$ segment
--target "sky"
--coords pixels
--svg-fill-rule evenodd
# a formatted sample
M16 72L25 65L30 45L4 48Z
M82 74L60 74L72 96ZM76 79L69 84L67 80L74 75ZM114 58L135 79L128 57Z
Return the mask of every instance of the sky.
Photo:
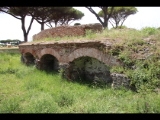
M125 21L123 25L124 25L130 28L134 28L139 30L145 27L153 27L157 28L160 27L160 16L159 11L160 13L160 7L136 7L138 11L136 14L132 15L129 16ZM17 19L12 16L5 13L0 13L0 40L14 39L18 39L22 41L23 41L23 32L21 28L21 21ZM99 23L99 21L97 19L87 8L83 7L73 7L78 10L79 10L84 13L84 17L80 20L72 22L71 25L74 25L74 23L86 24L95 23ZM40 32L40 24L39 24L34 20L33 24L28 36L28 40L31 41L32 41L33 34L34 35ZM27 29L29 25L30 17L26 17L26 27ZM97 13L101 10L97 7L93 7L93 8ZM109 28L113 27L110 24L109 23ZM45 29L48 29L47 25L46 27L45 25Z

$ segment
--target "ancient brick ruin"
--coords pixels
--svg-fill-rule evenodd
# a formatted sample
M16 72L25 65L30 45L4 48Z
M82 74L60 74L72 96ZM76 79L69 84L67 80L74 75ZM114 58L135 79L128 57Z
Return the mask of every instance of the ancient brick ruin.
M117 66L123 64L116 58L108 54L108 50L112 48L112 46L109 41L109 39L104 39L102 40L97 40L65 41L61 41L57 42L53 41L47 42L32 42L24 43L19 45L19 49L21 54L21 59L26 65L35 64L38 69L48 71L63 71L63 75L66 79L71 80L84 80L93 82L96 81L102 81L106 83L112 83L112 86L117 88L118 87L123 85L124 86L128 86L129 84L129 80L126 76L114 73L110 73L110 68L113 66ZM88 27L80 26L73 26L73 29L78 31L79 28L83 31L78 34L81 35L85 33L85 29L83 29ZM38 41L41 37L43 37L47 36L48 32L45 33L47 34L43 34L39 33L38 34L34 36L34 40ZM45 31L50 31L51 34L53 29L55 36L56 35L60 33L63 34L59 31L55 30L54 31L54 28ZM68 34L66 31L72 31L72 26L69 27L71 28L66 27L64 35ZM95 31L101 31L102 29L102 25L101 27L95 28ZM88 25L93 29L95 25ZM43 33L45 30L41 32Z
M33 39L34 41L39 40L45 38L53 37L57 37L72 36L84 36L87 30L92 30L94 32L101 32L102 30L102 25L98 23L96 23L94 24L79 25L77 26L61 26L54 28L46 29L37 34L33 36Z

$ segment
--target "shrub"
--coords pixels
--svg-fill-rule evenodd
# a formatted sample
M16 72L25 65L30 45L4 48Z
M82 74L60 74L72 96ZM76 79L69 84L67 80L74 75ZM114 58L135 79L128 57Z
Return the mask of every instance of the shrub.
M144 34L149 35L154 35L156 33L157 29L154 27L144 27L146 28L142 28L142 32L144 32Z

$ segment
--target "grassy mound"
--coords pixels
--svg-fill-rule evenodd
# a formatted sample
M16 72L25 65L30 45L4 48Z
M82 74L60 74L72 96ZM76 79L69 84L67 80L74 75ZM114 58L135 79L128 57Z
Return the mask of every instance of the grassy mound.
M41 42L41 41L45 42L60 41L65 41L63 40L70 41L93 40L109 39L112 44L112 49L109 50L108 53L120 59L124 64L124 66L111 68L111 72L123 73L127 75L132 81L131 84L135 86L136 86L137 90L145 89L150 90L154 90L155 88L159 88L160 84L160 64L159 60L160 52L160 47L159 49L160 41L159 39L160 35L160 30L156 28L152 27L146 27L140 30L139 30L127 28L119 29L104 30L101 32L96 33L89 30L87 31L85 36L69 37L62 37L50 38L40 39L37 41L32 41L35 42Z

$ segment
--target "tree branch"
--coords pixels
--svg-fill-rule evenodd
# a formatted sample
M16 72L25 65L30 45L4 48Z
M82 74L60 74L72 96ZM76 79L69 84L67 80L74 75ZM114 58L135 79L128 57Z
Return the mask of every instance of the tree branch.
M86 7L88 10L94 14L102 25L103 25L103 21L102 21L97 13L90 7Z
M28 34L31 28L32 24L34 20L34 18L32 16L30 23L29 28L28 26L27 34Z
M21 20L21 16L20 18L12 14L1 9L0 11L1 11L10 15L20 20Z
M115 28L111 21L109 19L109 21L113 28Z

